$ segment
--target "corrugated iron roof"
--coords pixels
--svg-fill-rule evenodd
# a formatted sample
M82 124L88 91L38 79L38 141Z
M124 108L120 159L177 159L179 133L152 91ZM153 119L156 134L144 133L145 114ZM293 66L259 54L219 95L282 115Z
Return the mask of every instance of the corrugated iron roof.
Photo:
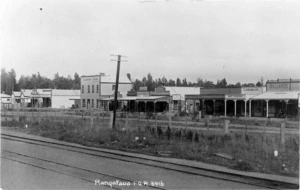
M80 96L80 90L76 90L60 89L53 89L52 92L52 96Z
M200 87L175 87L167 86L165 87L167 91L171 91L170 92L171 97L173 95L179 95L177 94L181 95L181 99L184 100L185 95L189 94L190 95L199 95L200 93Z
M169 99L169 97L167 96L138 96L134 97L130 97L118 98L118 101L126 101L130 100L145 101L151 101L158 100ZM113 98L109 98L105 99L101 99L104 101L111 101L115 99Z

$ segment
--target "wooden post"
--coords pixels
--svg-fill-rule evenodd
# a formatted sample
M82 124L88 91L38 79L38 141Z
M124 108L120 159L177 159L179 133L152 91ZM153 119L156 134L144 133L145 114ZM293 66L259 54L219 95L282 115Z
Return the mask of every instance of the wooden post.
M14 121L14 117L13 106L12 109L12 121Z
M192 141L192 142L196 142L195 141L196 130L193 130Z
M157 114L155 114L155 123L157 129Z
M282 122L281 123L281 128L280 132L281 140L281 145L284 145L285 143L285 121L284 121Z
M113 112L110 112L110 115L109 128L111 128L112 130L113 126L113 114L114 116Z
M27 116L27 111L26 113L27 110L23 108L24 112L24 116L25 116L24 120L26 121L27 119L26 114Z
M138 130L140 134L141 128L141 124L140 111L139 113L139 125Z
M20 122L20 108L18 106L17 113L17 122Z
M125 112L126 114L125 127L126 131L128 127L128 114L129 113Z
M90 120L91 130L93 127L93 122L94 120L92 110L90 113Z
M224 134L228 134L228 130L229 132L228 127L229 120L226 120L225 118L223 126L224 132Z
M209 131L209 128L210 122L209 118L206 118L205 120L205 124L207 128L207 131Z
M169 117L169 127L171 127L172 123L172 116L170 112Z
M41 122L40 109L38 109L38 122L40 125Z

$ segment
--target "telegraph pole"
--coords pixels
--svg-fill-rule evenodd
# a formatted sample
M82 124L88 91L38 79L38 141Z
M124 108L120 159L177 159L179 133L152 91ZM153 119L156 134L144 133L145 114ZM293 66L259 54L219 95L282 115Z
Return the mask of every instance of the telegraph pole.
M113 115L113 125L112 127L114 131L115 128L116 112L116 110L118 106L118 99L117 101L118 92L119 76L120 69L121 57L125 57L127 56L117 55L110 55L113 56L117 56L118 58L118 60L111 60L113 61L117 61L117 66L116 81L115 89L114 100ZM126 62L124 59L123 62Z

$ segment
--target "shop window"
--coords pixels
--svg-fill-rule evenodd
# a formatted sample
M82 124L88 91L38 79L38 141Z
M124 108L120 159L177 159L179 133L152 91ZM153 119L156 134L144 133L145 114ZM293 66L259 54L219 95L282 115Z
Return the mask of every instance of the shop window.
M84 85L82 85L81 92L84 93Z
M94 85L92 85L92 93L94 93Z
M90 99L87 99L87 108L90 108Z
M86 103L85 99L82 99L82 107L86 107Z
M99 108L99 99L97 99L96 102L96 108Z

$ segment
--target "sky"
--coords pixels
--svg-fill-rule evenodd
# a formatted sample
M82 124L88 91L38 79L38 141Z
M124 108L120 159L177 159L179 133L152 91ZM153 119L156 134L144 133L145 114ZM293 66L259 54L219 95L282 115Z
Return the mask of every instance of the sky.
M252 0L226 1L198 0L64 0L2 0L0 4L1 19L0 48L0 58L1 68L8 70L15 69L18 78L22 75L28 76L38 72L43 76L53 78L55 73L65 77L69 75L74 76L75 71L81 75L93 75L103 73L114 76L116 72L117 64L111 54L118 54L127 56L121 64L120 74L124 77L129 72L133 79L140 79L150 73L155 78L160 78L164 76L168 79L185 78L189 81L194 82L199 78L216 82L219 79L226 78L228 83L255 83L263 77L265 81L280 78L299 78L300 44L300 1L259 1Z

